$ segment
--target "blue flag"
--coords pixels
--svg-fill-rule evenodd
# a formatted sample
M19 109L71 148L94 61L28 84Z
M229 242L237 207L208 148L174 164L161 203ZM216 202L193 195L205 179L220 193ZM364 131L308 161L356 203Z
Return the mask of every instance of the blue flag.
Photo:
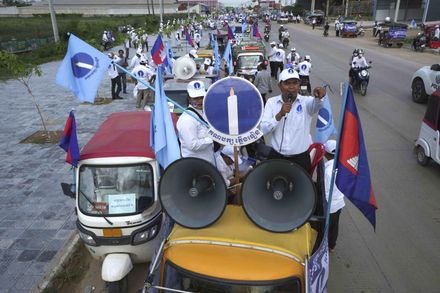
M308 268L306 284L308 288L308 292L325 293L327 292L327 285L329 274L329 259L328 236L328 227L327 225L324 231L324 236L320 245L316 252L311 256L308 264Z
M344 98L343 108L341 113L342 123L340 129L339 138L337 142L337 150L335 158L336 167L338 171L335 183L338 188L364 215L375 228L376 221L375 212L378 207L376 201L373 187L371 181L367 155L361 124L360 118L357 111L352 90L349 85Z
M164 93L163 86L162 67L158 66L155 84L155 102L151 118L150 127L151 127L150 134L150 144L155 153L158 163L164 168L165 168L174 161L180 158L180 150L175 130L167 102L167 98Z
M233 65L232 58L231 43L232 42L228 41L226 48L224 52L223 57L222 59L226 61L228 69L229 76L230 75L232 75L234 70Z
M170 40L168 40L167 43L167 48L166 50L167 54L167 59L166 57L167 63L167 71L170 73L172 73L172 67L173 63L172 61L174 57L174 55L171 47Z
M337 131L334 124L332 111L329 99L327 95L324 98L324 102L322 108L319 110L317 119L315 132L313 140L315 142L319 142L323 144L333 135L337 135Z
M112 61L109 57L72 34L70 34L67 52L58 70L56 77L56 83L72 91L74 94L80 101L93 103L99 86L104 75Z
M218 43L218 41L216 40L214 40L214 69L217 75L219 75L220 71L220 62L221 64L220 57Z
M247 27L246 18L244 14L242 17L242 34L245 34Z

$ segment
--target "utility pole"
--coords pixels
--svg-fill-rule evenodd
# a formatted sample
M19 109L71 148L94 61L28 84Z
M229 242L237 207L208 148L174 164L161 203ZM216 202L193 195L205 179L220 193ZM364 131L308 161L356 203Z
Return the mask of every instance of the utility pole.
M312 13L314 13L315 7L315 0L312 0L311 3L311 9L310 9Z
M160 22L162 26L163 24L163 0L159 0L160 4Z
M345 13L345 17L349 16L348 15L348 12L349 0L346 0Z
M49 5L51 20L53 30L54 38L54 39L56 43L59 42L59 35L58 30L55 13L53 6L52 0L49 0Z
M394 22L397 22L399 10L400 10L400 0L397 0L397 2L395 8Z
M326 7L326 12L325 16L328 17L329 15L329 4L330 0L327 0Z
M188 20L190 17L190 9L189 11L190 5L190 1L188 0L187 3L187 8L188 16Z

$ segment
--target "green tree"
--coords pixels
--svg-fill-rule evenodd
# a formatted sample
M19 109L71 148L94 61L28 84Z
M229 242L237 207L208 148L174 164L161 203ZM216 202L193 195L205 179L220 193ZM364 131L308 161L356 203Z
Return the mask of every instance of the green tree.
M29 81L32 76L41 76L42 72L39 66L34 64L25 63L20 60L16 55L3 50L0 53L0 69L12 78L17 80L24 85L32 99L40 117L44 130L49 138L51 134L48 132L43 114L36 98L32 91L30 86Z

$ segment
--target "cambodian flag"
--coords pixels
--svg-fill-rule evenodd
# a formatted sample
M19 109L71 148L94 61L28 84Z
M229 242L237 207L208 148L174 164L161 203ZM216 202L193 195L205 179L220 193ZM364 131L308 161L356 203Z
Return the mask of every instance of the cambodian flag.
M338 144L338 152L335 159L337 171L336 184L339 189L365 216L374 227L376 223L375 211L378 207L376 201L371 181L367 156L360 119L356 107L353 94L351 87L346 90L346 99L345 106L342 111L342 122Z
M75 118L73 110L69 114L69 116L66 122L62 137L59 145L63 150L67 152L66 162L76 167L77 167L78 162L80 155L77 137L76 132L76 125Z
M253 28L253 36L257 38L261 38L261 33L260 35L258 27L256 23L254 23Z
M228 25L227 24L228 36L228 40L234 39L234 34L230 26Z
M156 65L159 65L165 62L166 58L166 53L164 45L160 34L158 34L158 36L151 50L151 55L152 59Z
M185 28L185 31L186 39L188 43L191 47L194 47L194 44L189 32L188 29Z

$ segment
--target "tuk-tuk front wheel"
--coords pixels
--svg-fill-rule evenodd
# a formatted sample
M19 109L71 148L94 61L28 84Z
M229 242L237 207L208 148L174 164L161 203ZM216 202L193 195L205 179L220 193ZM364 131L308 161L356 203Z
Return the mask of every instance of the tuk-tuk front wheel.
M414 102L419 103L426 103L427 101L428 96L426 93L423 81L419 78L418 78L414 80L412 86L412 98Z
M420 165L425 166L429 163L429 160L430 158L426 156L425 152L422 146L417 146L416 151L417 161Z

